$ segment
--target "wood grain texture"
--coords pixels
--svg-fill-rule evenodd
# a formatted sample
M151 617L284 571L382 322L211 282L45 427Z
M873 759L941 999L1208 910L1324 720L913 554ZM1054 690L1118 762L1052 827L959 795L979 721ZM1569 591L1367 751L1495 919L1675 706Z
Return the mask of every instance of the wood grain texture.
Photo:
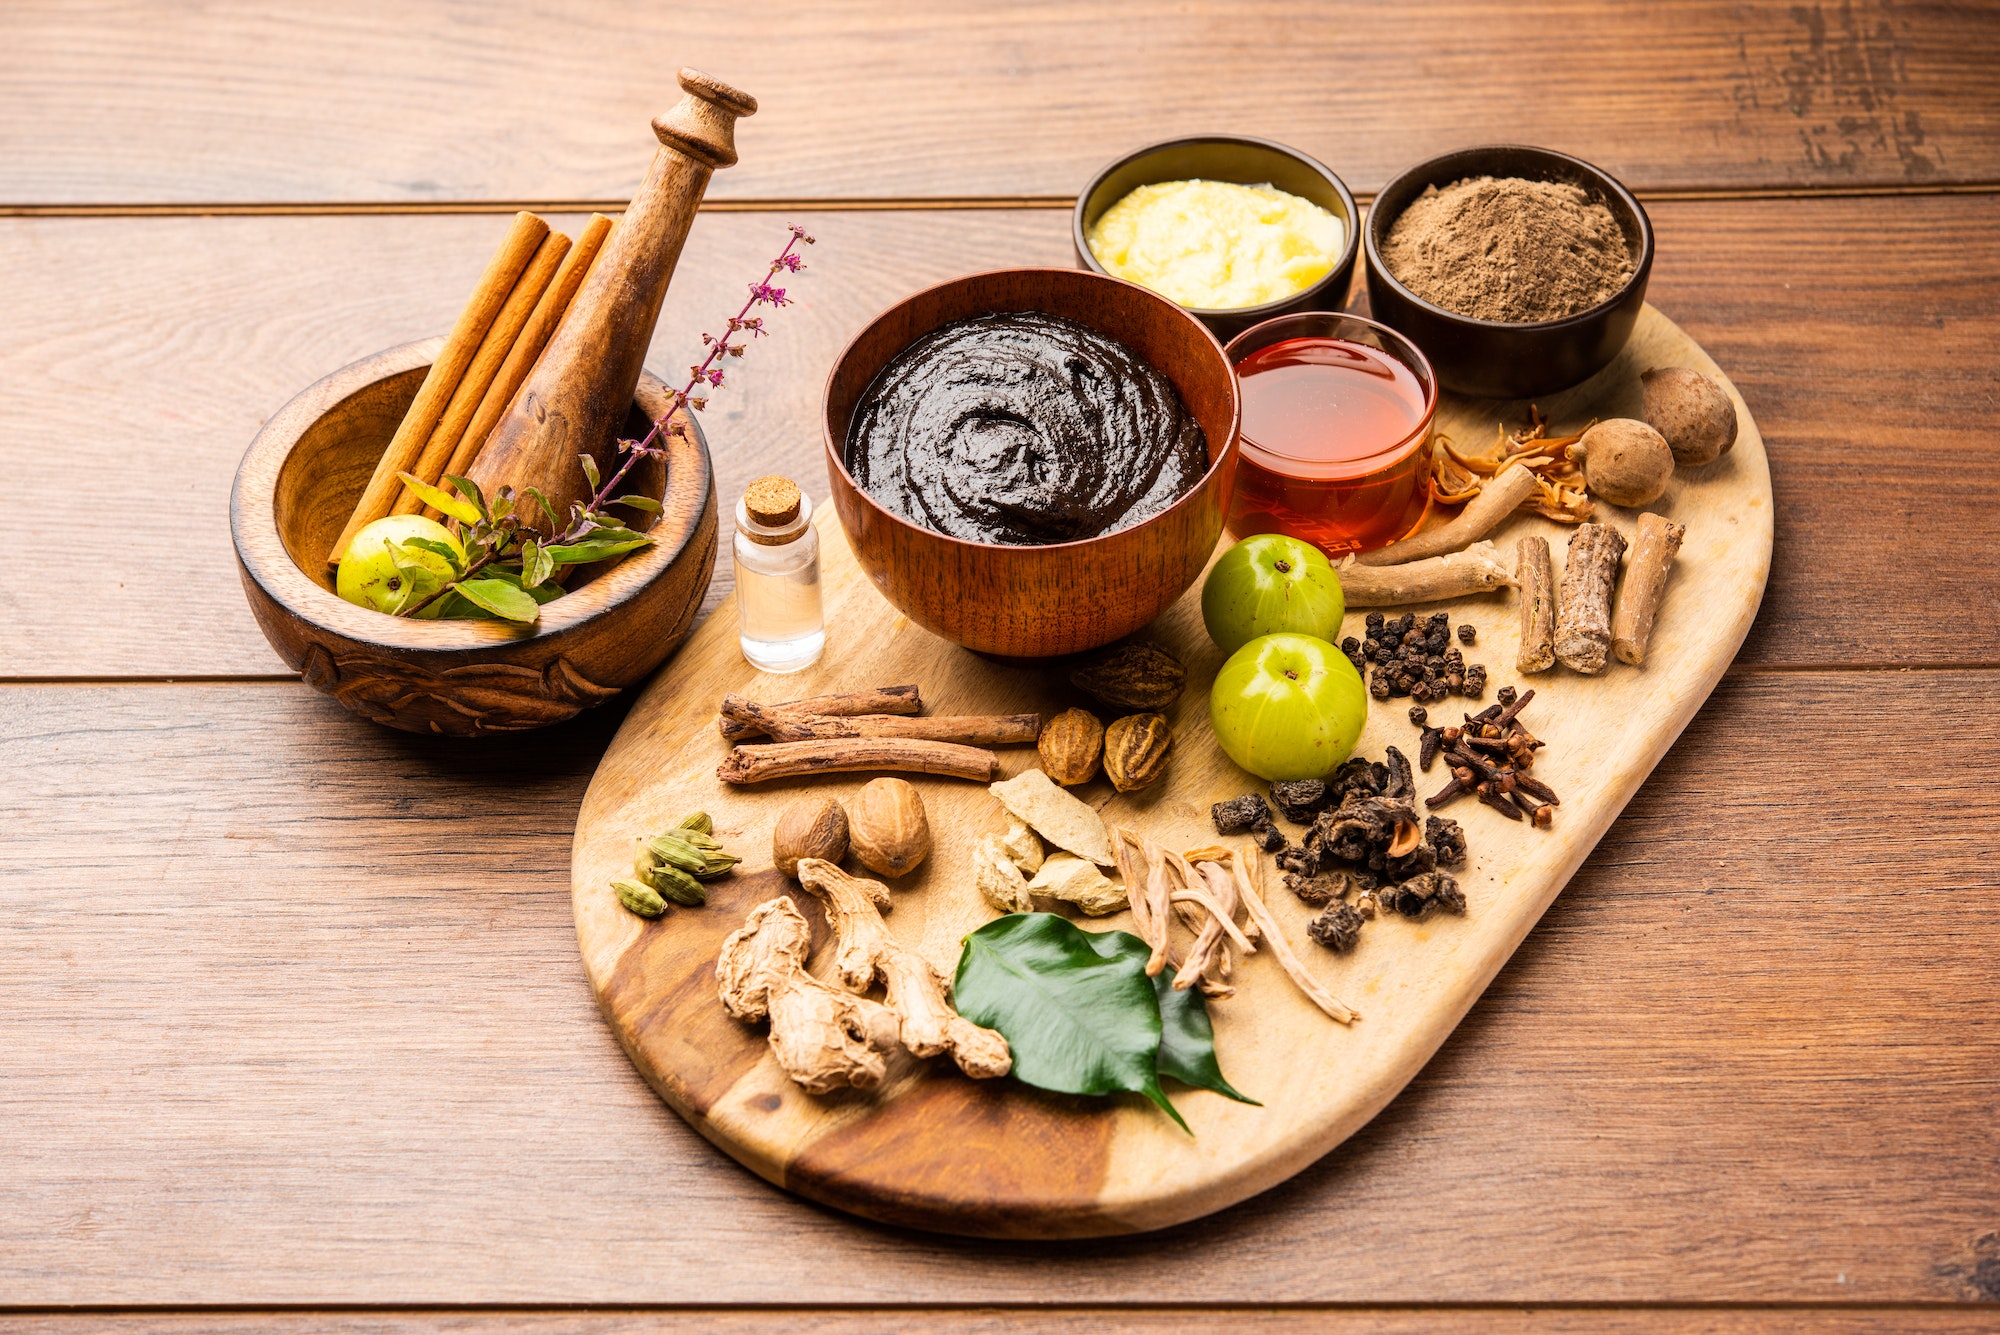
M370 1312L288 1311L205 1313L38 1314L0 1317L0 1335L75 1335L79 1332L161 1332L165 1335L232 1335L236 1332L322 1332L326 1335L400 1335L404 1332L438 1331L464 1335L593 1335L634 1330L751 1335L872 1335L888 1330L947 1329L972 1335L1059 1335L1085 1329L1112 1335L1175 1335L1197 1326L1213 1326L1248 1335L1307 1330L1325 1335L1818 1335L1866 1335L1875 1331L1912 1335L1991 1335L1997 1320L1988 1309L1923 1307L1851 1310L1823 1306L1800 1309L1701 1307L1675 1309L1488 1307L1429 1309L1366 1307L1169 1307L1127 1311L1090 1307L1057 1307L1036 1310L917 1306L852 1310L628 1309L613 1311L470 1311L451 1309Z
M1466 917L1379 921L1352 954L1335 958L1305 940L1310 911L1269 874L1263 894L1316 979L1363 1016L1351 1029L1329 1023L1264 954L1238 967L1238 996L1209 1005L1224 1071L1263 1108L1191 1091L1177 1103L1195 1133L1187 1136L1142 1102L1051 1098L1013 1082L968 1082L943 1062L917 1063L905 1052L880 1090L816 1098L797 1087L769 1054L761 1027L717 1025L716 948L755 905L788 888L770 864L771 829L803 790L851 798L861 780L725 787L713 772L728 751L713 722L725 694L822 693L879 681L917 681L934 709L1053 713L1085 701L1055 670L1003 667L912 625L888 600L838 527L822 520L821 586L827 603L827 654L796 678L766 678L742 660L727 603L648 688L607 754L578 815L572 886L583 958L608 1020L646 1079L701 1132L757 1173L804 1196L878 1220L986 1237L1096 1236L1162 1228L1229 1206L1286 1179L1362 1127L1422 1066L1534 924L1720 677L1754 618L1771 552L1769 480L1757 425L1739 403L1739 439L1727 460L1676 478L1653 509L1689 526L1653 667L1588 679L1563 672L1519 680L1538 691L1527 725L1549 743L1535 771L1564 798L1552 831L1532 830L1467 801L1450 807L1473 851L1458 879L1471 906ZM1104 778L1076 790L1106 818L1178 850L1215 843L1209 807L1259 785L1222 755L1207 724L1208 685L1224 659L1203 630L1196 587L1144 631L1187 666L1188 689L1168 710L1176 741L1164 782L1139 794L1117 796ZM972 884L972 845L1008 822L983 785L914 777L937 843L924 865L896 882L889 930L949 978L965 934L997 916ZM669 828L690 810L705 810L750 874L719 883L708 907L647 922L623 910L608 882L629 872L633 839ZM1554 435L1635 411L1640 367L1681 364L1714 376L1718 370L1669 320L1647 309L1628 348L1596 379L1545 402ZM1518 615L1512 597L1484 595L1440 605L1480 632L1467 660L1492 664L1495 685L1510 681ZM1413 755L1416 733L1397 701L1373 708L1355 753L1378 758L1387 744ZM1446 397L1436 429L1461 441L1490 435L1493 405ZM1496 533L1503 543L1533 531L1561 545L1561 526L1522 515ZM1033 751L1002 751L1003 778L1036 766ZM1600 524L1630 534L1635 515L1601 505ZM1123 913L1085 923L1088 930L1133 930ZM823 917L810 895L796 895L809 921ZM1363 634L1358 610L1342 629Z
M1755 3L1697 0L1638 6L1567 0L1500 6L1445 0L1392 6L1300 0L1208 1L1165 8L1144 0L895 7L859 0L803 5L707 1L676 8L671 23L641 0L568 8L376 0L328 8L235 0L162 14L133 0L8 5L3 29L14 72L0 92L0 199L8 202L626 200L653 150L645 130L674 67L689 63L758 93L764 110L741 131L742 165L716 184L717 195L738 198L1069 196L1116 154L1173 135L1223 131L1276 137L1320 157L1357 189L1372 189L1408 163L1473 141L1547 144L1601 163L1636 188L1896 184L2000 178L2000 130L1989 73L2000 52L2000 17L1981 3Z
M449 326L490 247L491 218L0 219L0 254L11 258L13 319L0 324L0 362L11 410L0 424L0 467L23 543L44 550L89 513L57 463L80 439L75 407L112 376L131 411L95 428L119 455L122 482L187 521L172 534L170 560L154 544L115 548L56 582L0 581L0 677L153 676L284 673L250 617L232 570L226 503L237 462L265 418L305 385L348 361ZM1959 535L1980 530L2000 504L2000 481L1988 465L2000 422L1988 351L2000 343L2000 243L1990 199L1941 198L1658 204L1651 209L1661 240L1650 296L1725 364L1766 431L1781 531L1766 606L1740 661L1765 664L2000 663L2000 622L1939 618L1935 607L1975 608L2000 602L2000 570L1964 558ZM868 317L920 285L986 265L1069 262L1066 214L1046 212L701 215L695 223L655 340L652 365L670 374L754 277L796 216L820 239L785 311L704 414L722 498L731 503L751 479L771 471L818 478L821 389L835 353ZM1833 574L1866 616L1832 615L1823 595ZM730 586L727 559L708 606ZM582 219L550 218L572 234Z
M1441 1052L1384 1114L1334 1154L1253 1203L1157 1236L1055 1247L959 1243L858 1224L774 1192L703 1143L638 1079L604 1025L579 967L567 876L573 816L621 705L529 737L461 745L367 728L299 684L0 690L0 1099L0 1285L9 1303L911 1302L1950 1301L1976 1298L2000 1197L1994 996L2000 921L1975 908L1992 877L1974 832L2000 823L2000 742L1990 724L2000 671L1730 676ZM1771 742L1863 698L1877 726L1830 731L1816 754ZM1867 802L1820 797L1829 772Z

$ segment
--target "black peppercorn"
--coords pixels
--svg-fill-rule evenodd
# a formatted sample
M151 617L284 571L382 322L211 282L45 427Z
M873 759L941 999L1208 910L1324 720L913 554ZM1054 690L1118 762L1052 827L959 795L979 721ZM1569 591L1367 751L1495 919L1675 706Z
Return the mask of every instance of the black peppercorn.
M1427 726L1427 711L1420 705L1411 707L1408 712L1408 716L1411 723L1420 728Z
M1504 707L1512 706L1517 698L1517 692L1514 686L1502 686L1496 693L1497 702Z
M1476 629L1471 623L1461 623L1457 629L1457 635L1460 641L1467 645L1474 644L1476 637Z

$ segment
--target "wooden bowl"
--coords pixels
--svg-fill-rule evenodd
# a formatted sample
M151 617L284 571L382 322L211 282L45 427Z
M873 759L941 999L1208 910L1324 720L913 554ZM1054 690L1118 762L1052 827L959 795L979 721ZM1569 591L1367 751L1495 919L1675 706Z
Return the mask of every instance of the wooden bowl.
M281 409L252 442L234 480L231 523L241 578L253 612L271 645L307 682L365 718L407 731L466 736L531 729L565 720L645 678L689 633L713 572L719 511L708 452L697 424L688 438L672 439L667 465L648 460L633 470L635 489L663 500L665 510L649 527L657 542L606 568L583 568L588 578L545 607L533 628L481 621L416 621L393 617L340 600L324 560L444 340L436 337L381 352L322 378ZM625 430L636 439L667 409L669 390L656 378L643 374Z
M824 402L824 439L834 502L860 564L888 600L916 623L968 649L1006 659L1039 660L1080 652L1112 642L1150 623L1197 579L1219 538L1237 464L1240 407L1236 380L1221 345L1199 319L1167 298L1130 283L1081 270L1010 269L963 276L916 293L876 317L843 351L830 374ZM1211 466L1197 485L1166 510L1133 527L1076 542L1034 546L988 544L961 539L926 529L884 508L858 486L844 464L844 448L855 407L882 368L913 341L944 325L985 312L1043 312L1072 319L1127 345L1166 375L1204 431Z
M1458 150L1415 165L1392 180L1376 196L1365 231L1366 277L1372 317L1404 334L1426 354L1444 388L1469 397L1510 399L1546 395L1578 384L1609 364L1628 342L1642 310L1654 253L1654 234L1643 206L1618 180L1594 164L1551 150L1515 145L1495 145ZM1609 209L1623 230L1634 259L1634 273L1625 285L1603 303L1570 317L1540 322L1495 322L1462 315L1421 298L1390 274L1380 252L1395 222L1425 188L1486 175L1575 184Z
M1173 139L1139 149L1102 168L1079 195L1072 216L1072 243L1079 265L1099 274L1107 272L1088 246L1087 233L1108 210L1138 186L1199 178L1248 185L1268 184L1320 206L1341 219L1344 245L1328 275L1291 296L1245 308L1189 308L1224 341L1269 318L1302 311L1337 311L1342 307L1357 259L1362 216L1348 187L1334 172L1308 154L1274 141L1248 136L1211 135Z

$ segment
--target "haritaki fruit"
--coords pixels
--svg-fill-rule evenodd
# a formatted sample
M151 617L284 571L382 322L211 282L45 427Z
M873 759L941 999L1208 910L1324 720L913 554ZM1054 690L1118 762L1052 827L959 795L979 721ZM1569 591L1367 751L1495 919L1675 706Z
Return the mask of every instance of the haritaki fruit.
M1173 739L1170 726L1165 716L1157 713L1146 713L1119 718L1106 729L1104 741L1104 769L1119 792L1137 791L1158 782L1164 775Z
M1093 714L1080 708L1072 708L1054 717L1043 727L1038 740L1038 753L1043 770L1059 785L1074 786L1088 782L1098 771L1104 745L1105 728Z
M1173 656L1154 645L1137 642L1118 646L1095 657L1071 673L1071 682L1079 689L1113 707L1131 710L1157 711L1172 703L1181 693L1185 683L1185 670Z

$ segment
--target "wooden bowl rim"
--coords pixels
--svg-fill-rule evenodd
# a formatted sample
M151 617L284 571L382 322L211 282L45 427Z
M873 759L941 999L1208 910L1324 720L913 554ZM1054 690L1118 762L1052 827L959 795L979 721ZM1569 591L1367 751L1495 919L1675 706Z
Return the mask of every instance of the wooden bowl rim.
M1398 173L1376 193L1362 241L1368 268L1401 298L1444 322L1472 330L1506 333L1552 333L1577 328L1601 319L1647 286L1656 250L1655 232L1644 206L1624 184L1606 170L1586 160L1556 150L1521 144L1495 143L1465 147L1428 158ZM1396 278L1382 259L1379 246L1407 204L1390 217L1380 206L1411 180L1424 185L1448 184L1462 173L1493 174L1471 165L1481 158L1496 153L1520 154L1541 159L1548 165L1565 167L1601 186L1609 204L1633 221L1641 241L1630 280L1602 302L1576 314L1543 321L1495 321L1464 315L1421 298Z
M1092 197L1113 174L1151 155L1200 144L1248 147L1290 157L1331 185L1342 206L1345 241L1328 275L1293 294L1251 306L1215 308L1181 307L1200 317L1261 320L1301 309L1310 309L1338 283L1343 286L1350 280L1364 229L1361 212L1347 184L1330 167L1304 151L1278 141L1252 135L1200 134L1180 136L1147 144L1117 158L1096 172L1078 195L1072 213L1072 241L1079 258L1090 272L1112 278L1090 248L1084 219ZM1179 178L1164 177L1143 184L1158 184Z
M230 507L232 538L240 565L274 601L302 622L357 643L414 651L472 651L501 648L562 634L627 606L648 584L671 568L700 529L701 511L688 516L672 542L659 541L627 556L617 566L571 593L544 605L536 625L524 628L493 621L422 621L396 617L351 604L317 583L292 560L275 518L276 481L306 432L338 406L380 382L432 363L446 340L440 335L391 347L343 366L300 391L266 423L248 447L235 476ZM665 406L669 390L657 377L642 371L634 402L650 413ZM712 467L705 435L693 414L688 414L693 455L712 486ZM273 537L278 557L271 561L245 540L252 527ZM686 464L675 454L667 463Z
M1198 502L1231 454L1238 450L1241 431L1241 389L1221 341L1196 313L1141 285L1089 270L1042 266L991 268L959 275L908 294L871 317L849 340L831 366L822 395L822 438L827 457L852 493L882 518L923 538L966 549L1000 553L1054 553L1132 537L1167 521L1179 511ZM1193 328L1208 342L1225 373L1230 405L1229 434L1222 448L1215 452L1201 478L1169 506L1136 525L1082 539L1050 544L1004 544L964 539L922 526L887 509L854 479L844 463L844 440L836 443L831 411L835 383L859 342L893 313L928 295L980 280L1021 274L1055 276L1059 282L1074 279L1126 287ZM870 377L870 384L883 368L878 366Z

